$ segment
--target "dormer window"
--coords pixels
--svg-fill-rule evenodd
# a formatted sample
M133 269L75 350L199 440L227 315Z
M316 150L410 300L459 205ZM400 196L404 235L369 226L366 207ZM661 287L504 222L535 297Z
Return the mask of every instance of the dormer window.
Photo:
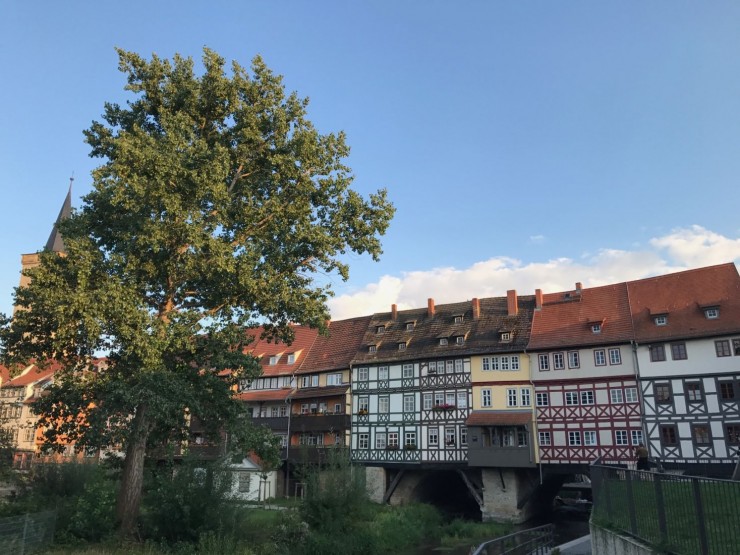
M287 364L294 364L295 362L295 353L289 353L287 357Z
M465 340L464 336L456 336L455 339L456 344L459 345L463 345Z
M667 325L667 316L665 315L659 315L654 318L655 325L659 326L663 326Z
M708 319L715 319L719 318L719 308L715 307L710 307L712 308L706 308L704 311L705 317Z
M463 315L458 315L454 316L454 323L456 324L463 323Z
M377 351L377 346L375 345L369 345L368 348L368 352L371 353L376 353Z
M398 350L401 351L405 351L407 346L405 342L401 342L399 343L398 344Z
M269 365L276 365L278 361L279 357L277 356L270 356L269 361Z
M439 344L440 346L444 346L448 345L448 339L446 338L440 338L439 340Z
M385 327L384 325L380 325L376 327L376 334L383 334L385 331Z
M594 323L593 325L592 323L591 329L592 333L596 334L600 334L602 329L602 325L599 323Z
M415 322L406 322L405 326L405 330L407 331L411 331L413 330L415 326Z
M511 341L511 332L504 332L500 333L500 340L503 341Z

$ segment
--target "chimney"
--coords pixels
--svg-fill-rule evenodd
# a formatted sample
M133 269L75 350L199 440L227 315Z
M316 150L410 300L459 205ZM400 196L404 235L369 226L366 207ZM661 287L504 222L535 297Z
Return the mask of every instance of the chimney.
M580 282L576 282L575 286L576 294L579 295L581 294L582 287L582 283Z
M435 313L435 309L434 300L433 298L429 298L428 301L428 317L433 317Z
M476 320L480 318L480 303L478 298L473 298L472 301L472 305L473 319Z
M507 290L507 307L509 316L516 316L518 312L518 307L516 290Z
M536 310L540 310L542 309L543 301L543 294L541 289L536 289L535 292L535 302L536 300L535 308Z
M395 321L397 318L397 306L396 304L392 304L391 309L392 320Z

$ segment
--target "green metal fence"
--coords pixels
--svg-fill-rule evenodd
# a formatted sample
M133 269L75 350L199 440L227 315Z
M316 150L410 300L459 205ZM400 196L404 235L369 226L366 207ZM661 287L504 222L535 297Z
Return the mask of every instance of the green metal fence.
M488 541L478 546L475 550L471 552L471 555L548 555L551 551L552 546L554 539L554 524L548 524L539 527L520 531L512 534Z
M57 515L56 511L47 511L39 513L28 514L12 517L0 518L0 553L4 554L25 555L32 553L52 543Z
M657 472L630 470L626 468L593 464L591 470L593 502L592 521L596 524L628 534L659 550L682 555L735 555L740 553L740 482Z

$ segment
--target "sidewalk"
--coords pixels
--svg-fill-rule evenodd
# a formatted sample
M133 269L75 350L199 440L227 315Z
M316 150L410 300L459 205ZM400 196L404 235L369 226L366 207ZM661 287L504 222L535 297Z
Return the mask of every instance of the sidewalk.
M592 555L591 544L591 540L590 535L587 535L556 547L560 549L561 555Z

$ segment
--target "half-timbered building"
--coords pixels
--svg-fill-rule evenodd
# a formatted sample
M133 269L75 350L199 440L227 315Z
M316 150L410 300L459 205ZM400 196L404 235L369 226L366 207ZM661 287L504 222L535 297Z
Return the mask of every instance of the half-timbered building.
M585 465L600 457L605 461L625 463L633 460L634 447L642 441L641 412L631 346L632 330L626 283L584 289L579 282L574 290L543 295L540 289L536 291L536 305L528 351L531 363L537 426L537 439L540 461L545 465Z
M731 263L670 274L627 283L635 336L635 354L639 371L639 381L644 406L643 411L650 454L665 462L685 467L709 463L720 473L731 465L740 445L740 279L735 265Z

